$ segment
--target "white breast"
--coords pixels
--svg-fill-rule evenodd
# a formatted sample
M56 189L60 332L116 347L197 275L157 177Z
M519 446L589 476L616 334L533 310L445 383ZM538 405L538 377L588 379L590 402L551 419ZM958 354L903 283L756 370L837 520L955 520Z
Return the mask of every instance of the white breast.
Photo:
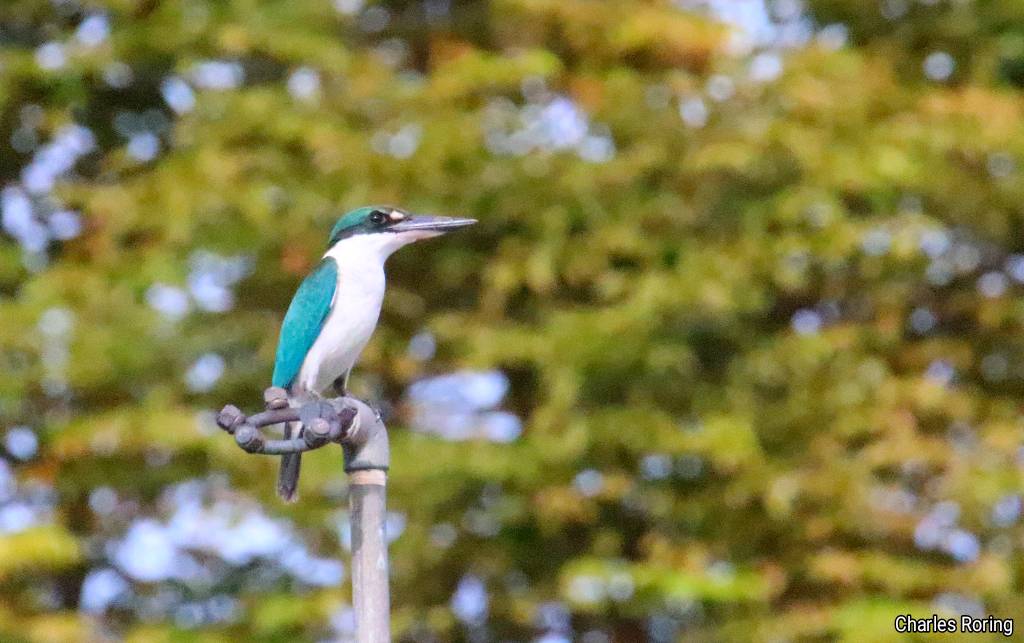
M337 378L346 375L355 364L375 329L381 309L385 288L384 260L395 250L393 235L358 235L340 241L324 255L337 261L338 268L338 282L331 311L320 334L305 358L296 381L296 389L318 393L326 391Z

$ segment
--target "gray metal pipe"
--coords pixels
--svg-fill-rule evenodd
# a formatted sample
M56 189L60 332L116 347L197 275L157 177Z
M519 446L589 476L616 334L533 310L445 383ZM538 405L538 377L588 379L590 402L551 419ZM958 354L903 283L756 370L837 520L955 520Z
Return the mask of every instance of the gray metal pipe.
M385 529L386 519L386 494L387 472L390 462L389 448L386 428L377 413L361 402L357 402L358 413L343 444L345 456L345 469L349 476L349 495L352 549L351 574L358 643L389 643L390 637L389 564Z

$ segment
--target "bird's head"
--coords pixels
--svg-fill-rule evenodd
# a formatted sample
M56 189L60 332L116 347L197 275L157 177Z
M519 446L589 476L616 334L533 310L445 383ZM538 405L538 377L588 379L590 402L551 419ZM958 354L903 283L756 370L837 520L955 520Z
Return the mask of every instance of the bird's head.
M390 206L366 206L348 212L339 219L331 230L328 246L333 247L343 240L351 239L355 242L364 241L368 244L377 245L387 250L389 254L400 247L419 240L438 236L454 229L476 224L476 219L426 215L413 215L401 209Z

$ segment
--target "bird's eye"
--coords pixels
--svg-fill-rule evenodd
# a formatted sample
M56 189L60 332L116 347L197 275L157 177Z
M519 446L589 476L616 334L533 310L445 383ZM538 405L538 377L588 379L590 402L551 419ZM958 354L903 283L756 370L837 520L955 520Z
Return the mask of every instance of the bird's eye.
M376 225L382 225L388 221L387 215L383 212L379 210L375 210L370 214L369 218L370 222Z

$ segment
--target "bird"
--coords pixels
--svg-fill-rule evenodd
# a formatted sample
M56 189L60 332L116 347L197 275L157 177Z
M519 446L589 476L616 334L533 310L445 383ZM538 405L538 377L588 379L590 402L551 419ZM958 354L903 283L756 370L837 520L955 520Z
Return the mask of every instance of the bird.
M346 213L337 220L330 232L327 249L318 264L300 284L289 305L280 330L271 385L285 389L291 406L318 399L331 387L339 395L346 395L349 375L376 328L385 292L385 262L389 256L403 246L477 223L475 219L440 216L415 215L394 206L364 206ZM277 486L277 494L286 501L296 500L301 454L282 455ZM285 423L285 439L292 438L292 423ZM300 424L294 431L296 438L301 431Z

